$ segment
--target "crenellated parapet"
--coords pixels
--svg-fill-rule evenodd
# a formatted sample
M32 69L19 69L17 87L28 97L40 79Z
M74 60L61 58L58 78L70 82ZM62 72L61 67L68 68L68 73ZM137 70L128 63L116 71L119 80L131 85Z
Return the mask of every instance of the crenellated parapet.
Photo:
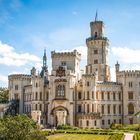
M25 74L12 74L8 76L9 81L10 80L14 80L27 79L31 79L31 75Z
M74 57L72 56L79 58L80 59L81 58L81 54L76 50L72 51L74 52L57 52L53 51L51 52L51 56L52 58L57 57L67 57L71 56Z
M140 70L127 70L125 71L121 71L117 72L117 77L120 77L125 78L123 77L127 78L125 77L130 78L135 78L140 77Z

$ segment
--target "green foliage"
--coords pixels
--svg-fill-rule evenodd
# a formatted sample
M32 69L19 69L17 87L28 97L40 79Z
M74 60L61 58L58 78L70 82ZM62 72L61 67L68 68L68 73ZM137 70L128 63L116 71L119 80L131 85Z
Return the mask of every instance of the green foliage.
M122 139L124 135L122 134L117 133L115 134L110 136L109 139L110 140L122 140Z
M31 119L25 115L18 115L14 116L4 116L4 118L2 119L0 119L0 139L5 140L39 140L37 139L42 140L46 140L46 136L40 132L37 128L37 126L35 122Z
M115 123L111 124L110 128L114 130L118 130L131 131L131 130L135 131L139 131L140 129L140 125L138 124L127 125L117 124L113 124Z
M69 126L71 125L60 125L56 128L58 129L67 130L69 129L76 130L80 128Z
M140 133L134 133L134 140L140 140Z
M7 103L8 102L9 92L7 88L4 88L0 87L0 103Z

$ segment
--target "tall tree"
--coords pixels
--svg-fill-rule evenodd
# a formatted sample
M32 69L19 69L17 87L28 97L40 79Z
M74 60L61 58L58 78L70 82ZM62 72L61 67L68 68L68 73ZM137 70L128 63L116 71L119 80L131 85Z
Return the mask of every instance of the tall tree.
M6 88L4 88L0 87L0 103L4 103L8 102L9 94L9 90Z

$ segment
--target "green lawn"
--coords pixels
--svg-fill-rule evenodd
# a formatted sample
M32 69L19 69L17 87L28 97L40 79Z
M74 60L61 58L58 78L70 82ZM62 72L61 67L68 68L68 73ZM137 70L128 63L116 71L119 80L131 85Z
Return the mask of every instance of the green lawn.
M109 140L107 139L111 136L107 135L100 135L86 134L54 134L56 135L52 135L48 136L48 140Z

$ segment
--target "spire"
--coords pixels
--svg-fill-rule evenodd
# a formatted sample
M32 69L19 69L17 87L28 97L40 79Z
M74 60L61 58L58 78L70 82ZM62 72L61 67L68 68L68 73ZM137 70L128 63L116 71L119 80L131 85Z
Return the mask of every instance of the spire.
M43 60L43 67L46 67L47 65L47 58L46 53L46 49L44 49L44 53Z
M95 23L98 19L98 13L96 9L95 20L94 19Z

